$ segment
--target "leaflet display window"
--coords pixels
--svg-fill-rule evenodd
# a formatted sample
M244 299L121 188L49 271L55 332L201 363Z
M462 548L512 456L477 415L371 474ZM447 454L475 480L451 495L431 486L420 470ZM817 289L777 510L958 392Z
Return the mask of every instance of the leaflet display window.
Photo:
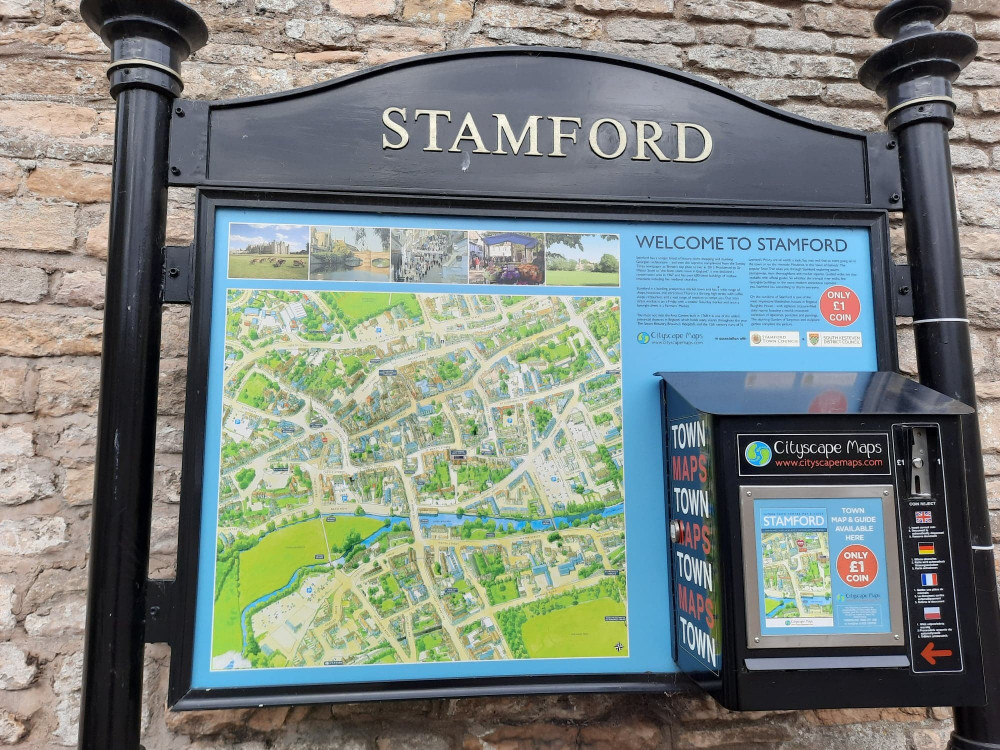
M894 492L892 485L854 486L743 486L740 493L744 551L748 648L776 648L898 645L904 642Z

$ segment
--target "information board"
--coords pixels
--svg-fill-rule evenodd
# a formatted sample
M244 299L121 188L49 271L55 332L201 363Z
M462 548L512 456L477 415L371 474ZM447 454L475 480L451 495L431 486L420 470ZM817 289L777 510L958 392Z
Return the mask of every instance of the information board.
M763 370L863 371L877 369L871 226L769 225L478 218L438 215L218 208L214 215L214 260L198 586L191 685L195 689L544 675L659 674L672 672L668 579L657 370Z
M741 490L744 528L751 530L746 548L748 601L748 648L805 645L810 637L823 636L823 646L853 645L857 646L898 645L904 641L893 491L892 485L852 486L835 487L750 487ZM771 448L761 440L750 445L761 464L770 460Z

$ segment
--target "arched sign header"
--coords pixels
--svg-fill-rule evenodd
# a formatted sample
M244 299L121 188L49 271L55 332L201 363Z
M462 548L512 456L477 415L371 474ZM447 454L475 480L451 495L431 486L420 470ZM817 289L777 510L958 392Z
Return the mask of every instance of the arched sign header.
M171 145L172 185L401 192L416 191L447 195L494 195L749 205L893 207L899 202L898 161L887 148L888 136L839 128L791 115L690 75L633 60L586 52L541 48L504 48L449 52L392 63L318 85L280 94L232 101L179 103L184 116L173 117Z

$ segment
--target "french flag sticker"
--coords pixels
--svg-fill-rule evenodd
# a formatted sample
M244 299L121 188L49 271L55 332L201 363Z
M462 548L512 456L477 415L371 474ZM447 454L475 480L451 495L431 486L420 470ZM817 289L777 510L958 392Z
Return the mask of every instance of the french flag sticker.
M921 576L921 586L938 586L938 575L935 573L922 573Z

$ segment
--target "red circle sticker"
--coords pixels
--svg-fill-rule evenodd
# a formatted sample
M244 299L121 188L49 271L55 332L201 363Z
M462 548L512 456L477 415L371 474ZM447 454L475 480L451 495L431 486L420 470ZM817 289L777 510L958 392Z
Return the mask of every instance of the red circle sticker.
M840 327L850 326L859 319L861 307L859 299L854 291L846 286L839 285L830 287L822 293L819 304L821 313L827 322Z
M849 586L859 588L866 587L876 579L878 572L878 561L871 549L863 545L853 544L844 548L837 557L836 567L839 576Z

